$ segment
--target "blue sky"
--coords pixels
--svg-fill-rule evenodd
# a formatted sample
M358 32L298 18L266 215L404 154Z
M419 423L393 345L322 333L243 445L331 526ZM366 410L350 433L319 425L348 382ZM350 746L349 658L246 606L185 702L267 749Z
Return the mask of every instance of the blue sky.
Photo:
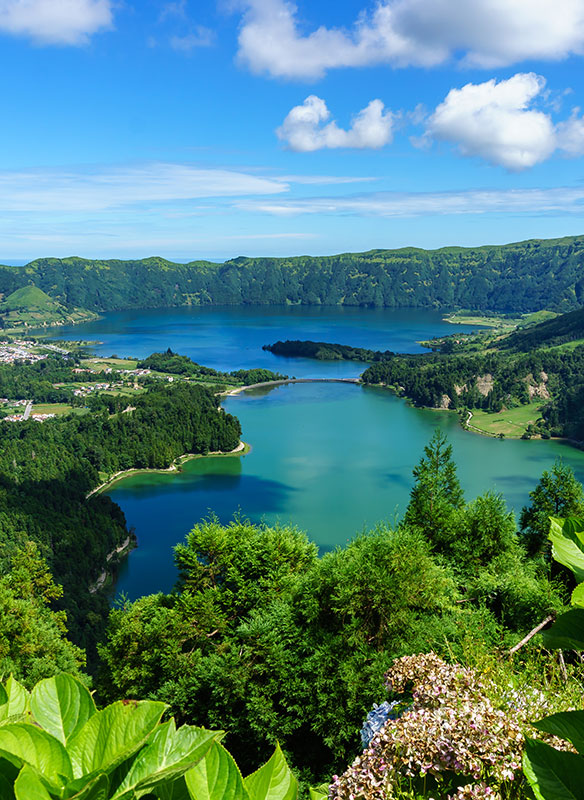
M0 47L3 111L0 133L0 260L10 263L41 256L138 257L156 254L178 260L256 255L318 254L406 246L474 245L578 234L584 232L584 0L340 0L336 2L269 0L0 0Z

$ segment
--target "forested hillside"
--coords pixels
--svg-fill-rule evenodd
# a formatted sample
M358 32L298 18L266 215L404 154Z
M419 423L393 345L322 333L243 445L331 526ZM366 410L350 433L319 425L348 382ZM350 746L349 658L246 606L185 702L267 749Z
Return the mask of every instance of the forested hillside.
M68 308L81 308L96 312L120 309L215 304L314 304L385 307L461 308L480 310L525 312L546 308L558 311L570 311L584 302L584 236L553 240L534 240L510 245L469 248L445 248L433 251L411 248L321 257L269 258L237 258L220 265L200 260L180 265L158 258L131 261L42 258L22 267L0 267L0 292L5 296L28 284L35 285Z
M518 330L506 337L499 345L499 349L511 349L526 351L544 347L548 348L584 339L584 309L577 310L528 328L523 330Z
M107 601L98 594L91 594L88 589L106 565L106 556L124 545L129 535L123 513L107 496L95 495L86 501L86 495L106 477L118 471L133 468L165 468L183 453L205 453L211 450L231 450L238 445L241 430L237 419L219 409L217 398L200 386L183 383L173 386L155 387L132 399L132 406L112 414L105 398L92 414L51 419L41 425L33 420L0 425L0 561L11 558L30 541L35 542L57 582L63 585L65 593L62 605L69 613L71 630L77 642L85 645L92 642L103 621Z

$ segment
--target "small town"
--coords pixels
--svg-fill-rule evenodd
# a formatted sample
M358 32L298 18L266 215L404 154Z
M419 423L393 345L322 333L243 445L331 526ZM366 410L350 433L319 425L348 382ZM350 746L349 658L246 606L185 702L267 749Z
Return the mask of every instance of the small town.
M10 344L6 343L0 344L0 363L8 364L18 362L27 362L32 363L46 359L49 355L46 353L39 353L34 350L38 347L34 342L26 340L16 340ZM54 349L52 346L50 349Z

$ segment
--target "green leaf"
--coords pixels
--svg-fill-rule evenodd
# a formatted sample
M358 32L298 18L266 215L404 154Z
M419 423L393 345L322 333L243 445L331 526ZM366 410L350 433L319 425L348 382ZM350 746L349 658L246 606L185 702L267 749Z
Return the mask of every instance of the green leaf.
M309 794L310 800L325 800L325 798L328 798L328 794L329 784L322 784L314 788L310 787L309 790Z
M524 772L537 800L584 800L584 758L576 754L559 751L540 741L527 738L525 744L525 750L523 760L523 766Z
M110 773L120 764L144 745L159 721L166 708L164 703L149 701L119 701L94 714L67 744L73 767L73 774L76 778L96 772Z
M6 724L0 727L0 753L12 763L22 767L26 764L32 767L53 787L60 789L66 781L73 777L70 759L63 745L51 735L36 726L26 723Z
M11 718L21 716L28 712L30 696L27 690L11 675L6 682L5 689L8 699L7 703L0 705L0 723Z
M4 705L8 703L8 695L4 687L0 684L0 706Z
M107 775L101 773L95 776L81 788L76 788L75 793L71 793L71 785L67 785L64 796L68 800L106 800L110 797L109 790L110 784ZM79 780L74 783L78 784Z
M287 764L279 745L277 745L275 752L268 762L246 778L244 782L250 796L251 800L296 800L298 789L297 781Z
M579 584L574 590L571 597L571 604L576 607L584 608L584 583Z
M549 630L543 632L542 639L544 646L550 649L567 649L584 650L584 609L580 608L574 608L558 617L556 621Z
M249 795L238 767L235 761L228 751L219 742L214 742L204 759L185 775L185 780L190 796L194 800L249 800Z
M153 795L161 800L191 800L191 796L187 788L186 783L184 778L180 778L170 783L165 783L155 788Z
M553 714L535 723L534 727L544 732L557 736L570 742L582 756L584 753L584 711L570 711Z
M30 767L25 765L20 772L14 784L14 792L16 800L52 800L51 796L43 784L35 771Z
M85 686L73 676L62 673L56 676L41 681L33 688L30 704L31 711L36 722L65 745L97 711L93 698Z
M186 725L176 730L174 718L155 731L146 747L141 750L125 778L113 797L120 800L132 797L134 791L150 790L163 781L172 781L180 777L199 762L209 750L221 732L211 731Z
M552 543L552 555L555 560L572 570L579 584L584 581L584 520L573 518L560 519L556 518L550 518L550 525L549 538Z

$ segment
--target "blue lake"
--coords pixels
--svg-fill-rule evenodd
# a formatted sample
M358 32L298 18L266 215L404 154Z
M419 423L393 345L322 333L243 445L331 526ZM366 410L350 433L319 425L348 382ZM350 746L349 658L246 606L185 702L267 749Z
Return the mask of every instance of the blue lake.
M225 400L224 408L240 417L244 440L253 446L249 454L237 457L211 457L188 462L180 474L137 474L117 483L108 493L123 508L129 524L135 526L139 545L122 567L115 590L131 597L172 588L175 578L172 549L199 520L213 512L225 523L237 512L255 521L292 523L305 530L323 551L343 544L355 534L382 521L395 522L406 508L412 483L412 470L437 425L448 433L467 500L489 490L503 493L510 507L519 512L542 473L559 457L573 467L579 480L584 481L584 453L561 442L494 440L462 431L455 414L413 408L384 389L332 383L294 384L249 392ZM103 320L66 330L60 337L101 339L98 353L141 356L169 347L217 369L262 366L299 377L353 377L363 369L354 363L282 359L261 350L262 344L288 338L330 341L405 352L420 351L417 341L457 330L432 312L329 308L246 308L167 309L163 310L109 314Z

